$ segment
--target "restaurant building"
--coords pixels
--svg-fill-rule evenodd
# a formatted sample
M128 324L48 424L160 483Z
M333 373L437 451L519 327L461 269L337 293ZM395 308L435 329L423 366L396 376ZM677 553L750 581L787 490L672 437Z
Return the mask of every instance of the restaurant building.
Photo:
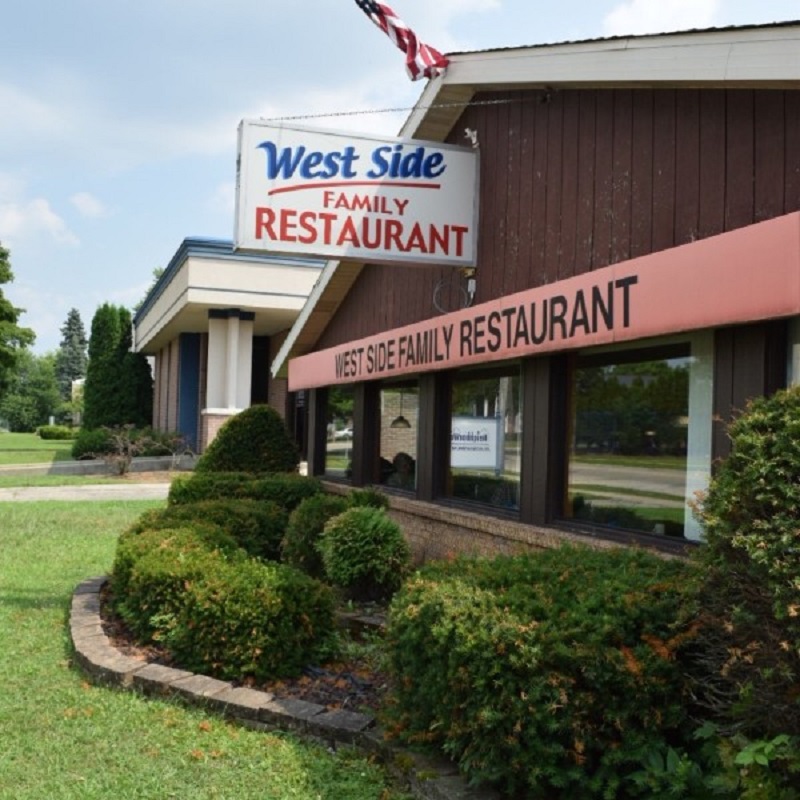
M154 388L154 428L159 431L180 433L191 450L201 454L226 419L255 403L267 403L277 408L294 428L296 437L303 438L304 415L295 413L296 396L289 398L285 379L270 377L270 366L279 347L304 304L324 262L307 258L280 258L234 252L232 241L189 237L184 240L134 316L134 349L153 358Z
M306 399L308 471L338 485L382 485L418 556L444 556L457 551L504 552L573 540L680 548L702 536L690 504L729 449L725 426L752 398L800 381L800 22L452 54L446 75L430 81L400 134L406 139L474 149L479 158L475 265L373 264L368 259L329 261L276 357L272 370ZM335 437L335 431L352 421L353 439Z

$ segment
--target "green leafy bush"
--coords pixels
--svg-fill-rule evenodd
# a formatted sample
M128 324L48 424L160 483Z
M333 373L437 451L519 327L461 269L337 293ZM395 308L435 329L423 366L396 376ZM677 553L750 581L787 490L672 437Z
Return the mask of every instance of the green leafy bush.
M216 526L196 525L191 527L176 527L137 533L131 530L120 536L110 581L110 586L115 610L136 635L147 641L165 636L183 602L187 583L202 578L206 573L216 571L226 558L240 560L245 556L233 539Z
M74 459L91 459L96 457L103 453L110 452L112 447L110 440L106 431L102 429L82 429L77 434L73 443L71 454Z
M303 500L291 513L281 547L283 561L315 578L324 578L325 571L318 545L326 523L333 517L344 512L348 507L348 500L341 496L322 494L317 494Z
M261 680L297 674L321 652L329 652L334 634L333 599L329 588L292 568L282 564L247 561L234 564L224 563L198 580L187 584L180 611L167 639L167 645L184 668L222 678L240 680L249 676Z
M626 549L599 551L567 547L528 555L487 560L463 559L427 568L408 581L392 602L387 636L400 727L410 741L429 741L443 748L472 780L493 782L515 797L580 798L626 798L626 778L645 764L649 753L670 744L691 742L682 671L674 656L679 643L674 630L688 568L684 563Z
M196 465L196 472L221 472L240 471L258 474L296 471L299 461L298 450L283 420L275 409L266 405L254 405L227 420L223 425Z
M290 512L304 499L322 492L322 486L319 480L294 473L279 473L261 476L238 472L227 473L196 473L177 477L171 484L168 499L170 504L185 504L214 499L251 499L261 501L274 501Z
M363 600L376 600L388 598L399 588L410 566L410 550L397 524L390 519L382 509L369 506L350 508L343 513L330 519L325 525L323 535L319 542L319 548L327 576L334 585L344 590L350 598Z
M729 457L721 464L697 510L706 532L706 545L698 551L701 578L692 620L700 630L687 655L700 705L722 729L741 732L757 740L783 735L800 736L800 549L800 389L791 389L751 402L744 413L729 426L732 449Z
M347 496L347 502L349 507L356 507L369 506L386 510L389 508L389 499L387 495L381 491L373 487L360 488L352 489Z
M288 514L281 506L272 501L259 501L248 499L210 500L180 505L172 505L162 509L154 509L143 514L131 529L135 532L203 523L216 525L232 537L249 555L266 560L279 560L281 541L287 528Z
M74 439L77 434L77 430L63 425L43 425L38 428L37 432L40 438L44 440L65 440Z

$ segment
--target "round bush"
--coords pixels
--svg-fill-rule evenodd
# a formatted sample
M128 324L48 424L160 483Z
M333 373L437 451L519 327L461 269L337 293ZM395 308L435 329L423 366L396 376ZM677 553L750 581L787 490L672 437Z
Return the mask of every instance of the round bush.
M257 474L296 471L299 461L298 450L283 420L275 409L266 405L255 405L239 413L225 422L196 465L196 472L221 472L240 471Z
M326 523L333 517L344 512L348 507L348 499L335 495L317 494L302 501L291 513L284 538L281 544L281 555L283 561L315 578L325 578L325 571L318 545Z
M333 600L330 588L283 564L246 561L234 565L224 563L198 580L187 584L180 612L166 643L183 667L225 679L241 680L247 677L263 680L299 674L304 666L314 662L320 652L329 652L334 635Z
M698 554L702 582L698 591L695 622L701 626L690 651L700 700L723 725L758 737L800 733L800 701L796 687L800 667L800 389L794 388L752 401L744 413L729 426L732 453L719 467L698 509L706 534L706 544Z
M410 551L398 525L390 519L382 509L369 506L350 508L327 522L319 546L327 576L332 583L343 590L350 598L362 600L380 600L389 598L400 586L410 566Z
M40 438L44 440L69 440L74 439L77 435L77 430L63 425L43 425L38 428L37 432Z
M120 539L110 581L114 608L134 633L146 641L166 636L174 622L175 616L183 603L187 585L218 569L229 558L240 561L244 554L237 546L234 540L217 527L196 525L192 527L179 527L146 531L140 534L129 532Z
M216 525L232 537L235 542L251 556L268 560L279 560L281 542L287 527L288 513L274 501L258 501L250 499L233 499L229 500L208 500L195 503L168 506L162 509L155 509L144 513L130 530L140 532L150 529L176 527L196 523Z

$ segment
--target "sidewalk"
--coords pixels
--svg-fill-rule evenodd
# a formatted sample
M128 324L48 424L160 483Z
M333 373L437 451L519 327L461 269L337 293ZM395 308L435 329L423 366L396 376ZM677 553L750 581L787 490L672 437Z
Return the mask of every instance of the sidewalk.
M105 500L154 500L167 499L170 483L98 484L80 484L65 486L17 487L0 489L0 502L17 501L36 501L51 500L74 501Z

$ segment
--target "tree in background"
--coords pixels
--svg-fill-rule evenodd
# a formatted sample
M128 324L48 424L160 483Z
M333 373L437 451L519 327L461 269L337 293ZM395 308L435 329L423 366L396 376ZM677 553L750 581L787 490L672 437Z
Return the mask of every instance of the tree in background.
M62 339L56 355L55 368L62 399L66 403L72 402L72 385L75 380L85 378L87 369L88 359L87 348L88 342L85 329L78 310L72 307L69 312L66 320L61 329Z
M2 398L14 371L21 350L34 343L35 337L33 330L18 325L18 319L23 310L13 306L0 289L0 398ZM0 245L0 285L13 281L13 273L11 269L9 258L9 251Z
M143 355L131 352L131 315L127 309L106 303L98 308L92 321L89 349L89 359L84 390L84 410L83 427L90 428L131 424L145 426L151 424L153 384L149 366Z
M55 417L60 410L62 405L56 374L56 356L52 353L38 356L27 349L19 351L15 368L0 402L0 416L7 422L11 432L32 432L41 425L47 424L51 416Z

